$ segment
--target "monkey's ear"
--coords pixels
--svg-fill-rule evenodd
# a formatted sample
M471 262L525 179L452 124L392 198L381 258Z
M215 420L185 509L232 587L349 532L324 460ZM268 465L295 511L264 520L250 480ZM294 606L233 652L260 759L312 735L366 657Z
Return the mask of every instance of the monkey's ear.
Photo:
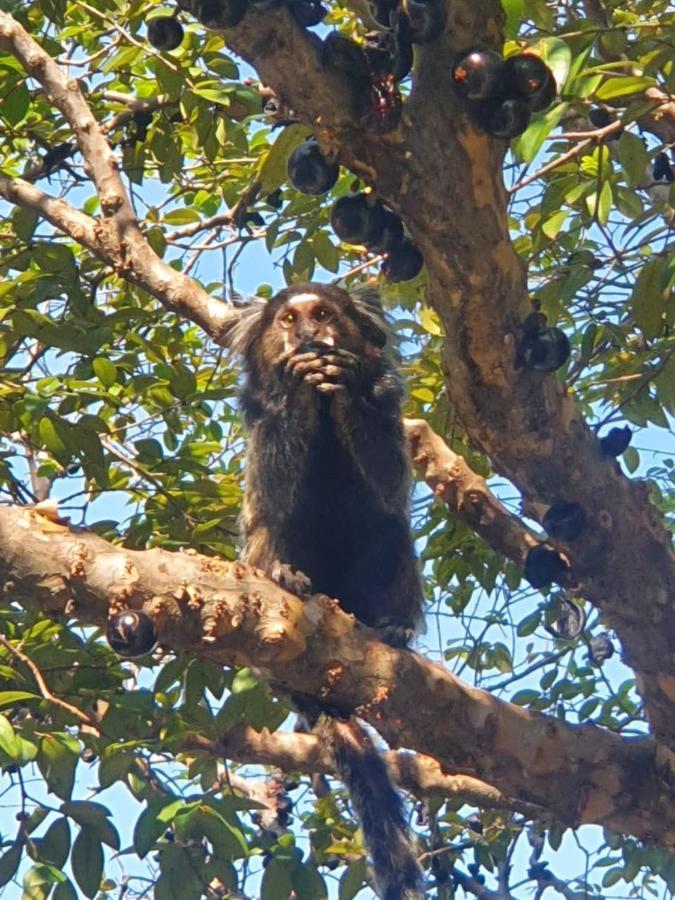
M350 295L360 318L360 327L365 338L376 347L383 348L388 342L390 335L381 301L381 296L377 289L369 285L363 285L351 290Z
M235 353L242 356L246 356L260 333L260 328L267 302L261 298L254 297L246 299L246 304L241 310L240 318L228 334L226 340L226 346Z

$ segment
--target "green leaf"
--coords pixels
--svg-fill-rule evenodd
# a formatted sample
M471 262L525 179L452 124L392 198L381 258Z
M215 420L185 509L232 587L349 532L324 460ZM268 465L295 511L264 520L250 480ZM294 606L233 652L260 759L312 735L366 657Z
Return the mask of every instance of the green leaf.
M524 637L533 633L539 625L541 620L541 612L537 609L524 618L517 626L517 635L520 637Z
M40 742L37 763L50 791L54 793L62 800L68 800L72 792L76 768L79 761L80 744L68 735L54 733L45 735Z
M617 76L608 78L596 91L595 96L598 101L604 101L628 95L641 93L648 88L656 85L656 81L652 78L641 76Z
M0 889L12 880L17 870L21 860L23 845L21 842L14 842L7 851L0 856Z
M60 869L64 866L69 854L71 842L70 827L66 818L60 817L52 823L43 837L37 842L39 858L51 864Z
M296 863L290 863L286 860L274 858L269 862L264 871L261 883L261 900L288 900L293 891L292 870Z
M572 53L568 42L556 37L547 37L531 45L529 49L538 55L552 71L559 89L564 85L572 62Z
M197 211L189 206L183 208L170 211L164 216L164 223L175 226L181 225L193 224L201 221L201 217Z
M85 830L97 835L97 839L116 850L120 848L120 840L117 831L109 820L111 813L104 805L88 801L70 801L62 804L61 810L66 815L71 817Z
M104 387L109 388L116 382L117 373L117 369L114 363L104 357L99 357L93 360L92 367L95 374Z
M45 416L40 420L38 428L40 437L46 448L58 459L63 459L69 456L69 452L57 430L55 423L51 417Z
M2 691L0 694L0 709L8 706L12 707L30 700L41 700L40 696L36 694L24 691Z
M637 186L640 182L644 182L646 174L648 175L649 156L643 140L639 137L628 132L624 132L619 139L617 147L617 153L620 164L626 175L628 183L633 187Z
M70 879L66 879L66 880L57 885L52 895L52 900L77 900L77 895Z
M364 884L367 874L366 863L365 859L359 859L349 864L340 881L338 894L339 900L352 900L360 891Z
M665 298L662 286L662 280L666 264L664 257L655 257L644 265L638 275L631 297L631 302L636 322L647 338L654 338L662 331L665 308Z
M287 181L287 173L286 169L288 158L292 150L306 139L308 132L307 126L295 125L290 125L281 132L268 152L262 156L259 166L259 177L261 184L261 192L271 193Z
M517 36L521 23L523 19L525 4L524 0L502 0L502 6L506 15L505 33L506 39L513 39Z
M99 889L103 872L104 858L101 842L90 828L82 827L74 842L71 860L72 871L78 885L86 897L94 897Z

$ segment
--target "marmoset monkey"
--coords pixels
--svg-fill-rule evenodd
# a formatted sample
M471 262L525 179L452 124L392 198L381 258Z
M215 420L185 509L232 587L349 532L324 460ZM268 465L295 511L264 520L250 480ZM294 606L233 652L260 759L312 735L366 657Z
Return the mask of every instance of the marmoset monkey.
M337 598L342 608L381 633L384 640L404 646L413 632L421 612L421 591L409 524L410 477L400 409L402 390L398 373L387 352L388 335L381 306L373 297L360 299L335 286L307 283L283 289L272 300L247 309L232 335L232 348L243 356L245 381L240 401L250 433L246 456L246 482L242 517L245 546L242 561L278 578L281 570L296 569L310 580L312 590ZM332 744L338 768L358 813L373 863L377 893L387 900L415 900L422 897L420 873L405 820L403 805L371 740L352 718L345 720L325 715L320 703L295 700L297 707Z

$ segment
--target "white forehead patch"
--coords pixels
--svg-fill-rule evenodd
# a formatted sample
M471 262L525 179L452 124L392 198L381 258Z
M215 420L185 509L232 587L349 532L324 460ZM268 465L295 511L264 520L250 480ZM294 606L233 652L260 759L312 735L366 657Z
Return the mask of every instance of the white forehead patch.
M316 302L321 299L319 295L315 293L301 293L291 296L286 302L291 304L306 303L312 303Z

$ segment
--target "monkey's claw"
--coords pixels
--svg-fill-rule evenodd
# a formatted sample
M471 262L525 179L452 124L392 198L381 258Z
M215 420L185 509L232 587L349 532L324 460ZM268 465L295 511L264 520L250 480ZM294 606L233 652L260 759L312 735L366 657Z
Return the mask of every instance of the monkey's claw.
M289 565L278 560L273 563L270 573L271 579L281 587L289 592L301 597L310 595L312 592L312 584L310 578L302 572L294 569Z

